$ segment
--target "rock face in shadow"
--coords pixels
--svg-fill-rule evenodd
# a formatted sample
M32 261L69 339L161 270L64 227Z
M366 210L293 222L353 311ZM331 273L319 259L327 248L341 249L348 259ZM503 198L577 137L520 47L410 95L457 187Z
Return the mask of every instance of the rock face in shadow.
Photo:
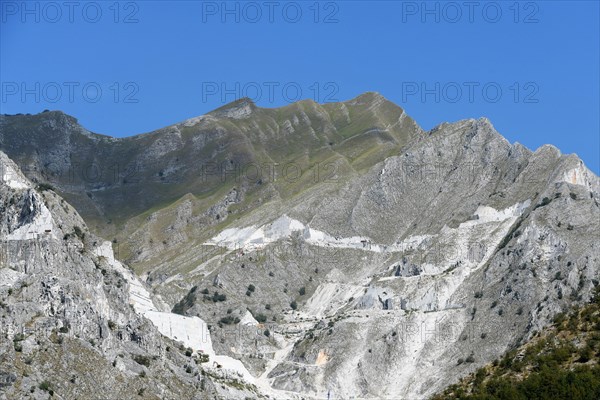
M33 185L4 153L0 152L0 315L2 322L0 336L0 397L9 399L40 398L56 395L65 398L111 399L136 398L201 399L209 396L243 398L251 392L230 386L231 378L221 376L226 385L215 387L208 364L200 363L199 353L187 354L182 344L161 334L153 324L135 308L142 303L135 296L144 285L127 269L114 259L110 244L90 233L75 209L50 189ZM153 300L149 297L143 300L151 305Z

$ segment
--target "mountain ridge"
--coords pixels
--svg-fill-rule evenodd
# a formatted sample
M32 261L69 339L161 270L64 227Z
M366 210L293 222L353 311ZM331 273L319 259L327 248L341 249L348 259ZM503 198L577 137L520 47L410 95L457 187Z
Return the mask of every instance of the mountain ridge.
M278 110L306 104L317 106L324 110L324 106L339 105L348 103L361 104L360 99L372 99L366 103L373 106L385 103L391 104L397 107L405 114L405 110L393 103L377 92L366 92L348 100L329 103L319 103L310 99L306 99L278 107L260 107L250 98L246 97L235 100L206 113L177 122L146 132L119 137L90 131L80 124L77 118L60 110L45 110L37 114L0 114L0 125L7 124L6 118L17 117L24 118L57 115L80 128L80 133L87 137L99 140L118 141L137 140L150 135L158 135L171 128L182 126L193 126L204 119L216 116L230 118L224 111L235 110L241 105L247 105L253 110ZM432 135L446 127L463 125L467 123L482 123L488 125L495 130L490 120L483 116L478 118L467 118L451 122L441 122L427 131L420 129L424 135ZM551 144L544 144L533 150L516 141L511 145L519 145L531 152L541 151L548 146L559 151L560 155L564 154L557 147ZM576 153L568 153L564 155L573 155L580 159ZM500 135L503 139L508 141L504 136Z
M216 353L239 360L255 378L276 390L319 398L331 389L338 397L413 398L428 397L548 326L556 313L588 300L599 280L600 180L576 155L565 155L551 145L532 151L518 143L509 143L485 117L443 124L425 133L402 109L373 93L344 102L320 105L309 100L275 109L254 109L245 99L225 109L124 141L93 141L70 131L69 141L39 141L66 135L60 128L30 124L1 125L0 150L7 150L28 178L42 186L51 184L68 197L94 233L113 241L114 252L173 310L190 318L199 317L208 324ZM89 179L93 171L110 172L109 179ZM110 167L123 165L133 160L135 169L112 171ZM415 337L414 325L427 328ZM249 334L234 333L247 327L255 330ZM456 366L457 358L473 360Z

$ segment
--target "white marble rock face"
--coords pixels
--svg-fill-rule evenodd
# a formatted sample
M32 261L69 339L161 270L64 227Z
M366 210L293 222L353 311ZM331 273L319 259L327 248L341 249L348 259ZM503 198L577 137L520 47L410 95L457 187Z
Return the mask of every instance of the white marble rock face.
M533 151L504 139L485 118L444 123L426 133L400 108L371 92L340 104L320 105L307 100L279 110L264 110L245 100L152 133L124 139L107 138L88 132L63 113L46 113L52 144L36 137L28 139L48 144L48 152L21 154L28 148L4 115L0 127L0 156L0 398L19 398L46 379L61 398L137 398L140 393L167 399L257 399L427 398L547 328L556 314L588 300L600 277L600 179L575 155L565 155L549 144ZM92 154L110 158L112 152L127 151L140 169L141 182L97 182L57 179L55 191L40 186L44 164L64 168L70 154ZM197 158L217 164L237 160L270 162L276 174L222 183L218 167L207 177ZM296 181L282 181L280 168L288 154L310 175ZM326 154L327 163L316 180L309 161ZM473 363L456 363L472 355ZM124 214L123 220L106 220Z

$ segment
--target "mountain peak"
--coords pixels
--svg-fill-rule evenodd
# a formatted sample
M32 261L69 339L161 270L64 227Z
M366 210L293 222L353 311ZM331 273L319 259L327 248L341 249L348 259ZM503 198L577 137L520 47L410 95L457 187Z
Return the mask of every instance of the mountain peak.
M248 117L252 112L258 108L252 99L247 97L243 97L227 104L209 113L209 114L220 117L224 117L236 119L242 119Z
M362 104L380 104L388 100L383 96L379 92L369 91L364 93L363 93L356 97L346 102L353 105Z

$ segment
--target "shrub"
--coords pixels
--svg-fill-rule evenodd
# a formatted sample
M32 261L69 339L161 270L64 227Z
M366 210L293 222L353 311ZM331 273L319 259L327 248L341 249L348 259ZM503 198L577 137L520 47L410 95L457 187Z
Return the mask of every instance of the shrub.
M270 335L270 333L269 329L267 329L262 333L267 337L271 336Z
M551 200L547 197L544 197L541 202L534 208L537 208L545 206L549 204Z
M478 299L483 297L483 292L481 291L476 291L474 295L475 298L479 298Z
M81 240L82 240L85 238L85 234L79 226L74 226L74 232L77 237Z
M294 310L298 309L297 308L297 303L295 300L290 303L290 307Z
M267 317L263 314L261 313L257 315L256 314L255 318L259 323L263 323L267 321Z
M224 294L219 294L218 291L215 291L212 298L212 301L216 303L217 302L221 302L226 301L226 295Z
M36 186L37 190L41 192L45 191L50 190L54 191L55 189L51 184L45 183L41 183Z
M255 290L255 286L252 284L249 285L247 290L251 292L254 292Z
M51 384L48 380L44 380L38 385L39 389L50 393L52 391Z
M578 362L583 363L585 363L592 359L594 355L594 350L592 346L588 343L587 345L580 349L579 353L580 357L579 356Z
M497 301L493 301L490 308L492 308L496 307L498 303Z
M271 310L271 305L269 304L265 304L265 309L270 310Z
M229 325L236 324L240 322L240 320L238 317L234 317L230 315L227 315L227 316L220 319L220 321L222 324Z
M110 330L115 330L117 326L115 322L111 320L108 321L108 326Z
M554 279L555 280L560 280L561 278L561 271L557 271L559 272L556 272Z
M300 288L299 291L300 296L304 296L306 292L306 290L304 286Z
M148 367L150 366L150 358L142 355L135 355L133 358L134 361L141 365Z

